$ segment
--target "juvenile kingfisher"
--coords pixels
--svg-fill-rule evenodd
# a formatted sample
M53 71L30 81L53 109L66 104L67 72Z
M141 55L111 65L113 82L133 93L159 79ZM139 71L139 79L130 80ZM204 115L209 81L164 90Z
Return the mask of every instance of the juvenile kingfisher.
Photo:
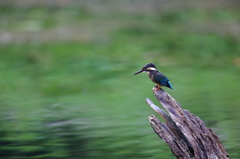
M136 75L143 72L147 72L149 77L151 80L153 82L157 84L157 88L156 92L157 91L159 90L161 86L165 86L171 89L173 89L173 88L168 78L160 72L159 72L156 67L153 63L149 63L147 64L139 71L134 74L135 75Z

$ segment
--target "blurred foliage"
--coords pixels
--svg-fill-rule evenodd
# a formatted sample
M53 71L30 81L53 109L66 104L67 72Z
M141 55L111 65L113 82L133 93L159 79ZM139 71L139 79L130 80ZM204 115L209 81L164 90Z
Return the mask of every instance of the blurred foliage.
M133 76L145 63L152 62L169 78L175 89L174 91L165 88L182 106L201 118L217 133L232 158L239 158L239 136L240 130L239 101L240 59L239 19L240 10L226 8L206 9L185 9L177 10L171 9L161 12L131 14L127 12L96 12L85 6L78 8L33 8L25 9L10 7L0 7L0 69L1 73L0 84L0 158L135 158L174 158L169 149L154 133L147 120L147 116L153 113L144 102L145 98L150 97L156 102L150 88L155 85L144 75Z

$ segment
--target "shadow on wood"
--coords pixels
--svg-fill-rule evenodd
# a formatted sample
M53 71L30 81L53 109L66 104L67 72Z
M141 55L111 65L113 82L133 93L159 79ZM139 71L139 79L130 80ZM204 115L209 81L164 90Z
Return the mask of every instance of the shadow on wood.
M204 123L200 118L195 116L187 110L182 109L179 103L163 90L161 89L157 91L155 87L153 89L156 97L158 100L167 111L168 113L161 109L157 106L153 104L151 100L147 98L146 101L150 106L155 111L162 116L166 123L162 123L153 115L149 116L149 120L152 127L158 136L164 140L168 145L175 156L179 159L228 159L229 157L228 153L227 153L217 136L213 133L211 129L207 128Z

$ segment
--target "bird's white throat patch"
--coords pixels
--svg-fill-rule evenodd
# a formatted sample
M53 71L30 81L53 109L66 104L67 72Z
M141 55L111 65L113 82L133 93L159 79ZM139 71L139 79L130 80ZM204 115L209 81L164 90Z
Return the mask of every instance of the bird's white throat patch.
M153 67L149 67L146 69L151 70L155 70L157 69Z

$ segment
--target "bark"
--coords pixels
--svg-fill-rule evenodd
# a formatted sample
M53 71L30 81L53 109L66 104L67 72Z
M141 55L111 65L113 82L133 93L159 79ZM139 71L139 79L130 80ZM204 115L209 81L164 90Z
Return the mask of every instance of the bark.
M179 159L228 159L229 156L216 134L214 134L212 130L206 127L203 121L198 117L192 114L190 111L182 109L181 105L167 93L161 89L157 91L154 87L154 93L156 97L163 107L166 109L168 113L153 104L151 100L147 98L146 101L150 106L155 111L162 116L166 123L162 123L153 115L149 116L149 120L152 127L156 134L165 141L170 148L173 154Z

